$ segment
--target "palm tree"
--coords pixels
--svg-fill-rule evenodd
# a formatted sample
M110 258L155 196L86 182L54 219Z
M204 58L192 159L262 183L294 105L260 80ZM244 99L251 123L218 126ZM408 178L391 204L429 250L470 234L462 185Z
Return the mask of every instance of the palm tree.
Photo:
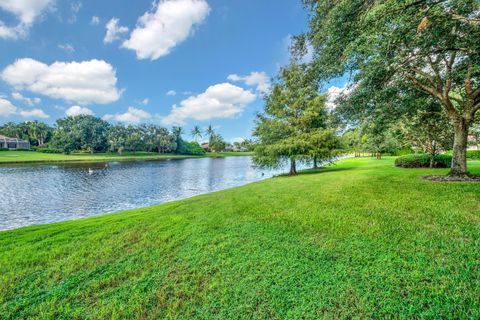
M194 126L194 127L191 131L191 135L198 144L198 138L202 138L202 131L199 126Z
M215 134L214 130L212 126L213 125L209 125L206 130L205 132L209 137L209 142L211 142L212 138Z

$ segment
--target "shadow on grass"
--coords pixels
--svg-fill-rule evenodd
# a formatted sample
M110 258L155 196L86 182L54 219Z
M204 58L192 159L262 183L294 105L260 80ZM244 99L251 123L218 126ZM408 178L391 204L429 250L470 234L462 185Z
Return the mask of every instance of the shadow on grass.
M315 169L306 169L299 171L298 172L296 176L298 176L316 174L331 172L337 172L353 170L356 168L354 167L340 167L330 166L328 167L323 167ZM285 173L283 174L278 175L275 177L290 177L289 173Z

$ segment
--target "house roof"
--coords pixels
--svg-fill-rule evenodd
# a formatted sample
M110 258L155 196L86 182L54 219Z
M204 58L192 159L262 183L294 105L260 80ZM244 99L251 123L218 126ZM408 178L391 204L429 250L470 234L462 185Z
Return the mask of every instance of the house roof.
M18 142L16 141L21 142L26 142L26 140L19 139L15 138L8 137L3 135L0 135L0 141L11 141Z

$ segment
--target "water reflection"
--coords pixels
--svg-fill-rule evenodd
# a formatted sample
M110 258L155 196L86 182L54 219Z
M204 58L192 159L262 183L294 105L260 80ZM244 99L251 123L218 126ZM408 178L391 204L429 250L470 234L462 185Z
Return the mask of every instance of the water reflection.
M0 230L12 229L23 226L80 218L95 215L142 207L242 185L270 177L280 172L259 170L252 167L250 157L229 157L227 158L212 158L141 162L118 162L87 164L37 165L0 167Z

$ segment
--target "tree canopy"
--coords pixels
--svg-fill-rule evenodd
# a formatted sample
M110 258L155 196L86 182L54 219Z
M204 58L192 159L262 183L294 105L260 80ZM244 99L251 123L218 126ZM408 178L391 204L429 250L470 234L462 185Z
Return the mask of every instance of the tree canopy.
M297 36L294 50L301 51L310 44L314 50L314 59L312 66L319 81L325 81L334 77L350 74L354 91L361 94L363 101L357 108L371 109L372 105L383 108L384 112L389 112L395 107L388 103L391 96L391 90L399 86L406 85L432 97L443 107L455 130L454 155L451 174L465 174L467 170L465 157L468 131L480 107L480 3L476 0L384 0L380 1L356 0L322 1L304 0L305 4L311 9L310 30L305 34Z
M268 167L277 167L286 161L290 161L290 175L296 174L296 160L311 159L315 162L319 159L326 159L330 157L337 141L333 133L327 130L326 120L327 116L324 97L318 96L316 83L311 78L308 68L301 64L293 64L290 66L282 69L278 78L270 94L266 96L266 104L264 113L258 115L254 132L254 136L258 140L254 149L255 153L254 160L257 165Z

